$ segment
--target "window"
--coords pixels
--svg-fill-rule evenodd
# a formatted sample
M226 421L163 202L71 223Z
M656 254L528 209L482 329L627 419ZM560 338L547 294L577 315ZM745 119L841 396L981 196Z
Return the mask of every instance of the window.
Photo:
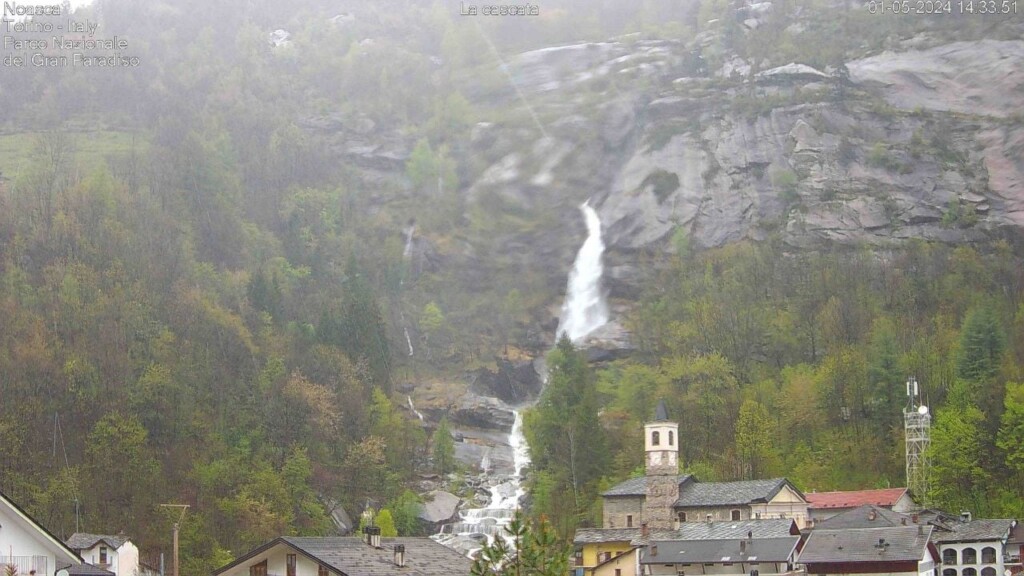
M996 553L995 548L991 547L986 547L981 550L982 563L987 564L991 564L996 563Z
M621 576L621 569L616 568L615 571L615 576Z
M267 576L267 561L265 560L261 562L250 566L250 576Z
M633 526L633 516L631 515L627 515L626 518L626 527L628 528L632 528Z
M731 511L731 520L734 521L739 521L741 518L741 511L737 509L735 509Z
M942 551L942 563L948 565L953 565L958 564L958 555L955 549L948 548ZM954 574L951 576L956 576L954 570ZM949 576L945 574L944 574L944 576Z
M963 549L962 556L962 564L977 564L977 553L976 549L969 547Z
M956 569L948 568L943 570L942 575L943 576L957 576L957 572Z
M669 430L668 435L668 442L669 446L673 446L674 444L674 432Z
M296 576L296 554L288 554L286 557L286 568L287 576Z
M99 549L99 562L102 566L108 564L108 548L102 545Z
M981 574L981 576L996 576L996 571L994 567L989 566L982 569Z
M976 569L972 568L965 568L962 573L963 576L977 576L977 572Z
M329 576L329 569L322 565L318 565L318 576Z
M687 521L687 516L686 512L678 512L677 517L679 522L684 523Z
M656 446L660 445L660 433L657 431L653 431L652 434L652 446Z

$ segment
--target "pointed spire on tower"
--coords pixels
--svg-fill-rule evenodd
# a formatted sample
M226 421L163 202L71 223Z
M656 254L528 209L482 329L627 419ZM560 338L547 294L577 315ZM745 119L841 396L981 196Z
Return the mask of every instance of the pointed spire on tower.
M667 408L665 403L663 399L658 402L655 412L654 419L655 422L661 422L669 420Z

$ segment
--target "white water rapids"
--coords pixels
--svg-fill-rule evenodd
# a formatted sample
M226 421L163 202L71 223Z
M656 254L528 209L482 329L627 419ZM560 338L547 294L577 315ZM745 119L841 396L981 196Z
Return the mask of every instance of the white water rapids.
M504 534L504 529L513 517L525 492L522 486L522 470L530 463L528 448L523 431L522 413L518 409L514 411L514 422L509 438L509 444L512 450L514 470L512 476L496 478L496 483L490 487L490 497L486 507L466 509L460 512L460 521L443 527L441 532L432 536L433 539L466 555L473 556L487 542L492 541L494 537ZM489 464L489 453L485 453L482 465Z
M566 298L556 334L559 338L564 332L574 344L582 341L585 337L609 321L609 311L601 286L603 267L602 257L605 246L601 236L601 222L596 212L589 204L589 200L580 206L585 218L588 235L578 253L569 276Z

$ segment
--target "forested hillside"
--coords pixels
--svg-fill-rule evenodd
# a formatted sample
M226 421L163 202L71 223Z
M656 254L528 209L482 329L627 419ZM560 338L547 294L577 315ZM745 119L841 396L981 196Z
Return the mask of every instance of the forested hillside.
M399 533L413 533L418 474L453 468L447 420L424 425L405 409L408 394L444 415L480 369L494 369L496 357L532 360L550 351L572 254L582 240L576 206L591 195L610 211L658 197L655 207L676 206L668 173L627 190L615 175L633 153L671 155L673 137L700 130L711 140L721 125L762 127L809 105L840 106L848 171L829 181L802 169L777 171L751 153L749 165L719 167L696 176L735 196L744 177L772 200L743 214L754 231L744 241L656 213L618 213L608 276L617 321L630 335L626 358L593 366L566 342L550 356L551 383L526 425L534 460L529 510L549 516L562 535L595 518L599 490L640 470L640 424L663 397L681 422L684 466L705 480L788 475L802 490L902 485L901 418L904 379L916 375L935 414L932 504L988 515L1023 515L1024 461L1024 307L1016 199L989 200L989 185L1015 189L1012 160L992 180L972 138L981 132L999 153L1018 151L1022 117L895 110L864 87L830 79L825 87L764 97L737 77L719 72L736 57L767 69L757 55L831 68L904 45L1019 38L1020 21L994 18L887 20L822 1L785 2L753 31L745 31L727 2L550 0L537 20L466 20L455 2L98 1L82 13L100 21L104 35L124 34L142 65L133 69L4 69L0 89L0 487L55 533L127 531L149 559L168 548L173 515L159 503L191 504L182 529L182 576L199 576L279 534L333 534L330 514L339 505L355 515L369 502L390 509ZM892 242L823 242L786 223L836 200L878 202ZM911 211L881 188L930 184L941 171L947 203ZM595 77L544 47L586 41L570 51L609 74ZM689 116L645 106L682 86ZM267 39L280 28L290 40L275 46Z

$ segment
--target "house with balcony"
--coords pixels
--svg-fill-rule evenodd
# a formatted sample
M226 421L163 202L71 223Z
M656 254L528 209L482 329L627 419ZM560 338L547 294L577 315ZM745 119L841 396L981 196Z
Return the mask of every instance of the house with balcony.
M141 576L139 550L125 535L104 535L84 533L74 533L66 542L67 546L79 554L85 562L100 569L110 571L116 576Z
M378 534L367 535L366 539L357 537L280 537L254 549L214 572L214 576L410 576L448 576L470 574L471 562L467 557L428 538L383 538Z
M972 519L968 513L964 513L961 522L950 523L949 530L937 530L933 537L941 555L942 567L941 576L1004 576L1012 561L1013 551L1009 545L1012 530L1017 526L1017 521L1009 519ZM1019 546L1016 551L1019 556Z
M71 549L0 491L0 567L11 567L20 576L55 576L57 571L82 564L82 559Z

